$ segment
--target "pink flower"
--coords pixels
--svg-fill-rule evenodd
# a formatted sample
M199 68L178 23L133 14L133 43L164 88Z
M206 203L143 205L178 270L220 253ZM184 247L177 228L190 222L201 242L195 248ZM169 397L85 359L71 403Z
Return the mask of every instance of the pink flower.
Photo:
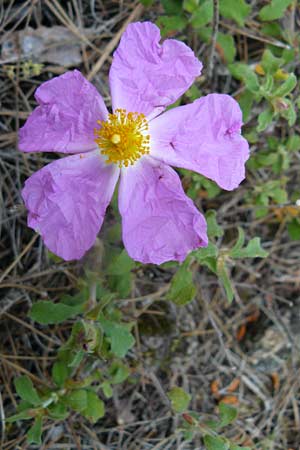
M202 66L190 48L180 41L169 39L160 45L160 30L150 22L129 24L115 53L109 76L112 99L113 114L109 114L99 93L76 69L44 83L36 90L35 97L39 104L20 131L19 148L25 152L49 151L74 154L45 166L26 181L22 196L29 212L28 225L40 233L47 247L65 260L79 259L92 246L101 227L107 207L119 178L119 209L122 217L123 241L129 255L138 262L159 264L171 260L183 261L189 251L208 244L205 219L185 194L178 176L169 165L193 170L215 181L224 189L233 190L244 179L245 171L244 165L249 154L247 141L241 136L242 115L238 104L229 95L213 94L201 98L189 105L177 107L163 113L166 107L174 102L186 91L201 72Z

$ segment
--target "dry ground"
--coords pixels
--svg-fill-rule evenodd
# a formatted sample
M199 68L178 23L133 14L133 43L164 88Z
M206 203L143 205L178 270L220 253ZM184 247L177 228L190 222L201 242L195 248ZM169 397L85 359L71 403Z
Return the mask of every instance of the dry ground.
M239 419L228 432L231 437L244 436L244 443L259 449L300 450L300 358L300 296L299 241L290 241L284 226L278 225L272 214L260 220L254 219L251 208L241 202L247 192L255 186L257 179L250 172L247 180L235 193L225 193L212 200L202 200L202 207L217 209L219 221L227 231L229 244L236 238L236 226L242 225L248 237L260 236L270 255L266 260L244 260L235 267L233 274L236 297L235 302L229 307L216 278L203 269L195 275L199 291L198 298L187 307L179 308L162 300L173 271L150 266L137 271L131 300L123 302L125 313L139 321L136 330L137 344L129 355L136 383L117 386L113 399L108 402L106 418L94 426L75 415L63 423L49 423L45 428L43 449L119 449L144 450L203 449L199 435L190 443L184 443L181 434L176 431L181 418L171 414L165 392L174 384L179 384L192 394L191 408L205 417L215 413L217 400L212 390L218 384L219 395L235 396L239 411ZM100 90L107 104L109 100L107 78L112 53L126 24L137 19L155 20L162 11L159 3L146 10L136 2L83 0L5 1L0 2L0 27L2 51L0 70L0 234L0 359L0 411L2 422L2 440L0 445L3 450L38 448L25 443L25 422L4 428L3 418L15 413L16 399L12 379L19 374L28 374L35 383L47 383L57 347L67 334L64 327L39 327L26 316L34 300L45 298L57 299L62 293L76 291L77 277L82 273L82 263L57 263L48 257L40 238L26 227L26 213L19 192L26 178L54 157L43 154L23 155L17 151L17 132L34 106L33 92L41 82L62 73L69 67L79 67ZM21 48L22 32L39 27L61 26L68 32L63 38L67 48L60 49L59 63L51 52L59 43L46 35L40 53L35 49L34 62L43 64L39 76L24 77L23 56ZM217 57L213 79L202 84L203 93L214 91L234 93L237 87L223 69ZM235 35L239 53L247 60L255 60L262 50L263 43L244 34L235 26L232 31ZM204 62L209 58L210 48L200 42L192 31L185 38ZM299 182L300 159L296 157L287 174L292 185ZM269 175L263 171L256 176L262 178Z

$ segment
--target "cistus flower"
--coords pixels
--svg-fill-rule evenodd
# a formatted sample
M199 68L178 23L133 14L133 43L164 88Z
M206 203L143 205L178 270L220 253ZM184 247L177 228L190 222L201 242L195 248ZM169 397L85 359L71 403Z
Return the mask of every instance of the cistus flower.
M201 98L188 105L176 107L165 112L166 107L178 99L201 73L202 65L189 47L180 41L169 39L160 44L160 31L153 23L145 22L129 24L114 55L109 77L112 102L112 114L108 113L101 95L76 69L44 83L36 90L35 97L39 105L31 114L19 134L19 149L25 152L60 152L74 155L54 161L31 176L26 182L22 194L28 212L28 225L40 233L47 247L65 260L80 259L93 244L102 225L105 213L119 179L119 208L122 218L123 241L129 255L138 262L159 264L171 260L183 261L189 252L208 245L206 221L182 189L180 178L170 165L195 171L215 181L225 190L235 189L244 178L246 161L249 153L247 141L241 136L242 114L237 102L228 95L211 94Z

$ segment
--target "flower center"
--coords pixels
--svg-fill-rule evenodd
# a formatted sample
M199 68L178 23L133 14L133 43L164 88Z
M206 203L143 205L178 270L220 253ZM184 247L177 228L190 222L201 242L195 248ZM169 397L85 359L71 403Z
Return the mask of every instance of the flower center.
M142 155L149 154L149 147L150 137L147 133L148 129L148 123L144 114L140 114L135 112L131 112L127 113L125 109L117 109L114 114L109 114L107 121L96 121L102 128L93 130L96 138L95 141L100 149L102 154L108 157L106 162L118 164L120 168L123 166L128 167L129 164L133 165Z

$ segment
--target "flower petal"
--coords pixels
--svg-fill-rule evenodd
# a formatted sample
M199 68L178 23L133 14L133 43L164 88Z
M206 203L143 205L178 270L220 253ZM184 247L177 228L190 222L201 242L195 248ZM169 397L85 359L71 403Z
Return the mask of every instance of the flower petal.
M191 49L182 42L171 39L166 40L160 46L160 31L158 27L150 22L136 22L128 26L115 53L110 71L110 83L113 109L123 108L129 111L143 113L148 116L155 109L159 112L177 100L191 85L196 77L201 73L202 65Z
M26 182L22 194L26 206L29 212L27 225L40 233L46 245L52 252L66 260L80 259L83 255L93 244L102 224L106 209L111 199L119 174L119 169L115 166L105 164L97 151L83 154L62 158L46 166L31 176Z
M105 120L107 116L107 110L101 96L93 85L83 77L79 71L75 70L66 73L42 84L36 91L35 97L39 105L32 113L27 120L24 126L19 130L19 150L26 152L55 151L65 153L76 153L94 149L97 147L94 141L94 129L97 125L97 120Z
M249 147L247 142L240 134L242 123L242 114L238 104L232 97L222 94L211 94L197 100L192 104L171 109L150 122L151 150L151 155L171 165L188 169L195 171L217 182L223 189L230 190L236 188L245 177L245 163L249 156Z
M123 241L129 255L134 259L143 263L150 263L159 264L172 260L183 261L188 253L192 250L207 245L206 223L204 218L196 208L193 203L185 194L182 188L180 179L174 170L166 165L148 157L144 157L133 166L122 171L119 191L119 209L122 216Z

